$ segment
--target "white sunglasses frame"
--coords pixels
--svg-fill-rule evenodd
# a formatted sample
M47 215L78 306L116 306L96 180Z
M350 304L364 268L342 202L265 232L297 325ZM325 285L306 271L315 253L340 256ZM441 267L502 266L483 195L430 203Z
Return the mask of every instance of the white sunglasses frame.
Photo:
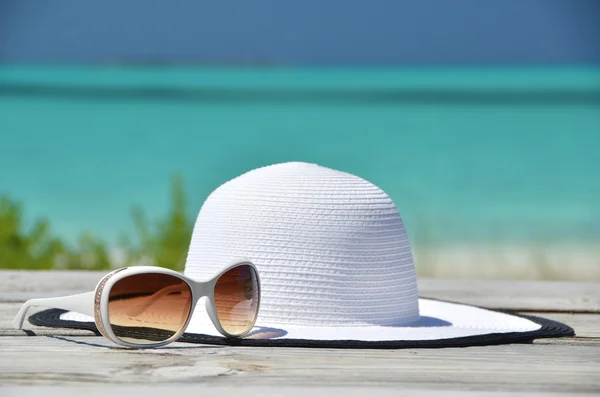
M48 307L76 312L93 318L100 333L110 341L118 345L133 348L154 348L164 346L177 340L185 331L192 317L197 304L201 298L206 296L206 310L215 328L223 335L228 338L241 338L248 334L253 328L259 313L261 292L259 273L255 265L244 257L231 262L209 279L204 281L197 281L175 271L166 268L151 266L134 266L117 269L104 276L97 285L94 291L80 294L61 297L32 299L28 300L24 303L13 321L14 328L21 330L29 307L37 306ZM166 274L179 278L189 286L192 294L192 303L188 317L185 324L180 331L165 341L148 344L136 344L125 341L116 336L110 325L108 310L109 293L113 285L124 278L140 274L153 274ZM224 330L217 314L214 299L214 289L217 281L225 272L243 265L250 266L254 271L257 283L257 303L256 315L252 324L245 333L238 334L231 334Z

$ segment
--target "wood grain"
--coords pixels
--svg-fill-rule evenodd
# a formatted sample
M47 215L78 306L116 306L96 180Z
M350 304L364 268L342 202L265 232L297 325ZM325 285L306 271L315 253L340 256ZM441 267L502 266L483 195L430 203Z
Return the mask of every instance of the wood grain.
M0 364L0 382L4 384L29 384L33 383L98 384L195 382L214 385L242 386L249 385L288 386L330 386L347 387L369 385L450 390L476 390L594 392L600 390L600 347L552 345L512 345L458 349L369 351L279 348L253 348L176 344L158 350L134 351L111 347L104 339L97 337L48 337L0 337L0 349L3 358Z
M378 397L428 397L432 396L457 397L536 397L571 396L575 397L585 395L577 392L553 392L486 391L478 390L449 390L401 388L378 385L367 385L347 387L290 386L244 385L243 389L238 386L232 386L214 385L206 386L195 383L183 383L171 384L135 385L105 385L101 387L79 386L60 386L54 385L50 388L42 386L0 386L0 395L4 397L38 397L42 395L46 397L79 397L83 396L90 397L121 396L136 397L163 397L172 395L196 397L201 396L236 397L307 397L329 397L333 396L356 397L370 396L374 391Z
M27 298L77 293L93 289L103 273L67 272L0 272L0 387L0 395L34 395L37 386L58 385L53 391L61 396L85 392L90 397L97 394L160 395L171 393L196 395L217 392L221 395L239 395L242 386L246 397L265 395L329 395L343 392L345 397L376 392L378 396L397 395L407 396L504 395L538 395L583 393L600 394L600 285L591 283L570 283L446 280L419 280L422 295L494 308L517 308L534 314L564 322L575 328L577 337L539 340L534 343L469 348L383 350L363 350L226 347L177 343L161 349L147 350L129 350L115 347L102 338L85 331L31 327L38 336L28 338L24 332L10 329L10 324L21 302Z

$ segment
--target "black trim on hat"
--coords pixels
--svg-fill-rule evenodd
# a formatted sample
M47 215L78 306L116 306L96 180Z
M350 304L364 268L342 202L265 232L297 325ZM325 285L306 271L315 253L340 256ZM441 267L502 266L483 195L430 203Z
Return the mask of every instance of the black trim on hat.
M177 342L210 344L217 345L244 346L287 347L322 348L382 349L429 348L464 347L496 345L514 343L527 343L537 339L575 336L575 332L571 327L556 321L536 316L526 315L509 311L491 310L524 318L539 324L541 328L533 331L500 333L493 333L451 338L431 340L403 340L381 341L341 340L275 339L238 339L198 334L185 333ZM59 309L49 309L29 316L29 322L36 326L69 328L89 330L100 336L94 322L81 322L65 320L61 320L60 316L67 311Z

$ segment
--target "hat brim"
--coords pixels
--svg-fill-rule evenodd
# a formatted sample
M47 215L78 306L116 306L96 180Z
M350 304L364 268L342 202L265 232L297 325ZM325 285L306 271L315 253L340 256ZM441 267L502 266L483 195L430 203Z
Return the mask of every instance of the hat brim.
M421 318L416 322L408 325L396 326L386 326L372 325L335 327L319 326L304 326L289 324L272 324L260 322L260 316L256 325L248 336L242 339L228 339L221 336L212 324L202 304L198 304L188 327L179 342L228 345L298 347L357 348L432 348L476 346L526 342L540 338L574 336L573 329L561 323L549 319L437 300L421 298L419 302ZM98 332L92 318L78 313L55 309L50 309L32 315L29 319L31 324L41 326L86 329Z

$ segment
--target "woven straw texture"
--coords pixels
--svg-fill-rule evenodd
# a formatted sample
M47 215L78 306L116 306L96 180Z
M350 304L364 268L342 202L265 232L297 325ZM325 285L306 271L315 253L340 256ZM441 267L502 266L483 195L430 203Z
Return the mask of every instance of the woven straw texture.
M412 252L401 216L389 196L375 185L354 175L313 164L294 162L267 166L250 171L222 185L207 198L196 220L184 273L195 279L206 279L232 259L242 257L250 259L259 269L262 287L262 297L258 323L268 323L319 326L405 325L419 320L418 294Z

